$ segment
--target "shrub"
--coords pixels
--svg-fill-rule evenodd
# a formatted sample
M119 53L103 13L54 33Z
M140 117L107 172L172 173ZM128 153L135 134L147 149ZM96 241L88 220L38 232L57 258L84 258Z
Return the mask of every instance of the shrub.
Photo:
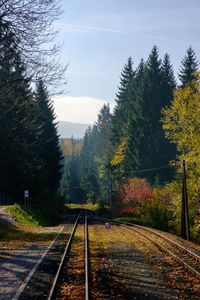
M127 207L133 206L133 207L137 206L141 206L144 201L148 201L152 198L153 194L153 189L145 178L130 178L126 180L126 182L119 186L118 192L117 192L116 196L116 200L119 202L124 206L129 206Z
M170 191L166 188L162 188L158 187L153 189L153 196L149 202L145 204L142 208L142 214L143 222L151 226L161 230L168 231L170 230L172 226L171 227L173 216L173 214L171 209L172 195Z
M151 226L162 230L169 231L172 227L173 223L172 200L173 193L170 189L157 187L158 188L152 188L149 182L144 178L131 178L126 180L126 182L120 185L118 191L115 196L114 201L113 211L115 211L115 216L128 217L135 217L137 221L143 224Z
M136 210L134 208L128 207L123 207L125 208L121 208L120 211L120 216L124 217L133 216L135 215Z

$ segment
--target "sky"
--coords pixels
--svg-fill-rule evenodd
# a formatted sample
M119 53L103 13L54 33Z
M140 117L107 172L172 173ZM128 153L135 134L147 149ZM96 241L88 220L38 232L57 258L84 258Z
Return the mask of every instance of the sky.
M60 54L61 60L64 64L69 64L66 74L66 80L67 82L64 94L53 98L55 110L58 120L63 120L72 122L93 124L97 118L99 110L105 103L109 103L112 111L115 104L115 96L118 90L120 79L120 74L127 61L128 57L132 57L134 63L133 67L136 69L141 59L147 60L150 53L154 45L158 47L161 60L166 52L169 54L174 68L175 76L179 71L182 60L186 54L187 49L191 46L200 62L200 0L170 0L166 1L154 0L61 0L60 3L64 11L60 19L56 22L55 26L60 30L56 40L58 43L62 44L62 50Z

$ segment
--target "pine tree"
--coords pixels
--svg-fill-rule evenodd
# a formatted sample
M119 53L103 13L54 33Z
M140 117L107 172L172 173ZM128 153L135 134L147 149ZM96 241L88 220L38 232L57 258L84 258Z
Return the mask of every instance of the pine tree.
M85 135L83 139L82 149L80 155L80 168L79 166L80 185L83 191L83 202L87 203L88 202L96 203L99 199L100 195L100 189L98 181L98 172L97 165L95 159L95 155L97 138L98 132L96 126L91 127L93 128L89 127L86 131Z
M138 98L138 94L140 90L141 86L141 84L144 74L145 68L146 68L144 60L142 59L136 71L136 74L130 85L128 92L129 103L131 103L130 110L130 114L128 126L127 131L127 141L126 158L123 163L123 170L128 173L127 174L125 173L126 177L128 174L129 176L134 175L133 171L138 169L140 168L139 157L139 151L140 140L142 136L141 129L143 129L139 126L138 121L141 115L141 108L139 104Z
M163 101L163 106L167 105L169 104L169 100L172 100L173 96L173 92L176 88L176 80L174 74L173 68L171 64L169 55L166 53L163 60L161 68L162 78L162 87L163 95L165 99L165 101ZM166 105L165 103L166 101Z
M181 63L181 67L180 72L178 76L181 83L180 86L182 88L186 87L187 83L190 83L194 78L195 80L195 76L194 72L198 70L198 66L199 64L196 57L194 50L190 46L188 50L187 51L186 55L182 61Z
M126 126L129 114L129 113L128 90L131 82L135 74L135 73L132 66L133 64L131 56L130 58L129 56L127 64L124 67L121 74L119 90L116 96L116 105L114 109L114 112L112 120L112 139L113 145L118 146L120 139L123 135L123 131Z
M137 90L136 94L135 109L137 117L135 127L139 128L138 137L139 141L139 145L137 150L139 159L138 164L138 168L142 169L146 169L154 167L153 157L155 159L158 153L157 144L158 143L154 140L155 130L156 132L159 125L159 121L161 105L161 62L158 56L158 49L154 46L146 64L140 86Z
M80 184L79 170L80 164L80 153L82 145L82 141L78 140L72 138L70 139L62 139L60 143L64 157L64 163L62 179L61 178L59 190L61 194L68 202L77 203L82 203L83 199L82 194L83 193Z
M41 129L41 133L40 138L41 142L40 155L41 158L44 163L46 174L46 188L53 193L57 190L59 185L59 181L61 177L61 167L62 169L61 162L62 156L59 144L59 139L56 126L55 120L55 116L52 103L42 80L40 80L37 86L36 97L39 113L38 121L40 125Z
M80 155L79 166L79 170L80 184L84 193L84 201L87 202L94 202L92 203L103 201L101 200L107 201L111 193L111 185L107 183L111 181L111 171L110 164L111 154L110 129L110 125L111 117L109 105L105 105L101 109L99 113L97 121L92 128L89 127L85 134Z
M40 162L37 155L37 137L38 129L35 120L36 109L30 86L30 79L26 78L26 74L24 66L21 60L19 52L17 48L16 40L12 33L10 33L9 28L0 24L0 41L1 39L0 52L0 190L5 194L9 194L13 201L20 201L23 197L24 190L37 185L38 171L40 167Z
M111 115L110 111L109 104L105 104L101 109L98 116L98 120L95 125L97 129L98 134L97 135L96 145L95 149L96 155L94 152L95 158L97 171L97 175L98 181L100 188L100 195L103 200L108 203L108 201L111 197L113 187L112 184L112 178L113 176L112 171L112 167L110 164L111 158L113 153L113 149L110 138L111 130Z
M141 170L156 169L168 164L170 159L174 158L169 156L175 154L173 151L169 151L170 147L166 142L160 121L161 117L161 109L171 100L170 98L173 92L174 80L172 69L170 66L169 56L166 56L162 65L158 55L158 50L156 46L154 46L146 64L141 82L136 91L135 112L135 119L132 126L136 128L136 133L137 139L136 146L133 150L137 159L137 168ZM157 176L161 182L169 180L171 175L165 170L156 170L145 173L141 173L140 176L148 178L152 182L154 182Z

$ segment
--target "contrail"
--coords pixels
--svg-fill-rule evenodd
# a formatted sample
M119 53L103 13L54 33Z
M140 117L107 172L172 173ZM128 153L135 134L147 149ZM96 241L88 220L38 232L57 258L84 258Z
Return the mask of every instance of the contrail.
M110 28L94 26L78 26L70 24L65 24L65 25L81 31L85 30L89 31L93 31L106 32L122 34L131 35L137 37L139 37L149 39L154 39L168 41L176 43L188 44L191 45L200 46L200 43L197 43L189 41L175 39L162 36L158 36L145 34L136 33L128 31L121 30Z

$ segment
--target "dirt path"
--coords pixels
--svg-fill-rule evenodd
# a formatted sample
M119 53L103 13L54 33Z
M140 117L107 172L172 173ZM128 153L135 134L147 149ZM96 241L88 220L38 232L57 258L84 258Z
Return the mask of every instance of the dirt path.
M0 244L0 299L11 300L26 277L30 271L38 261L47 248L51 241L50 237L44 241L40 240L26 241L19 239L8 241L1 241ZM6 206L0 206L0 226L4 226L6 229L5 225L11 227L15 230L23 230L23 228L28 235L28 229L24 227L19 225L14 219L10 213L5 211ZM33 229L33 232L37 233L38 232L42 233L55 232L52 237L60 230L61 226L54 227Z
M0 206L0 224L3 224L14 227L19 227L19 226L15 220L12 216L13 215L9 212L6 212L5 209L9 206Z
M25 246L20 249L9 250L4 249L5 253L4 258L0 260L0 299L11 300L15 294L25 278L29 272L37 262L46 248L46 245L39 245L34 244Z

